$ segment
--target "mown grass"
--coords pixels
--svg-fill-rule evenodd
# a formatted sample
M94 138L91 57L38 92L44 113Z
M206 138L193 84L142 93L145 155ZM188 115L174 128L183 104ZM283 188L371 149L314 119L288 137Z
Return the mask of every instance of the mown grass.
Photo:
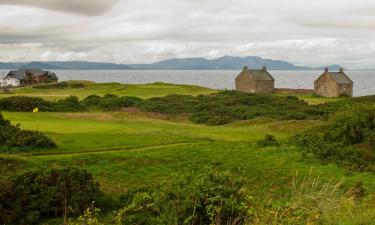
M178 122L146 117L138 114L123 112L95 112L73 113L39 113L38 115L31 113L26 113L4 112L4 117L9 120L14 124L21 124L21 128L34 130L38 128L39 131L45 132L56 142L59 147L50 152L64 152L105 150L130 148L161 145L175 143L190 143L204 140L231 141L246 141L250 140L255 141L261 139L267 134L275 135L279 138L285 138L299 131L301 131L312 124L319 124L319 121L276 121L266 118L249 121L244 121L217 127L198 125L192 123L186 120Z
M178 85L163 83L142 84L134 85L115 83L97 83L86 81L68 81L69 84L83 83L84 87L80 88L74 88L70 87L62 88L39 89L31 87L20 88L11 90L12 94L8 94L0 93L0 97L7 97L17 95L22 95L40 97L49 100L60 100L72 95L76 96L81 100L90 95L96 95L103 96L107 94L113 94L121 96L134 96L142 98L160 97L171 94L181 94L192 95L209 94L217 91L211 89L192 85Z

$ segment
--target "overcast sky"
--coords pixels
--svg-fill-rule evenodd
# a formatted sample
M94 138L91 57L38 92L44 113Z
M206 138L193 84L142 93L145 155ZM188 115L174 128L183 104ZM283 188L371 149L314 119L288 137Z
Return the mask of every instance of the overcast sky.
M349 68L375 68L375 0L218 0L9 0L0 0L0 61L69 60L77 60L100 61L120 63L140 63L151 62L174 57L198 57L213 58L226 55L239 56L260 56L266 58L286 60L299 65L324 65L337 63Z

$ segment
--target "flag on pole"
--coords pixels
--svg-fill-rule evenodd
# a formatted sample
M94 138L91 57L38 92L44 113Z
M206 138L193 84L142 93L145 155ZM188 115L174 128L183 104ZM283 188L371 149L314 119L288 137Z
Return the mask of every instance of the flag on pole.
M34 109L33 108L33 113L38 113L39 112L39 108L38 107Z

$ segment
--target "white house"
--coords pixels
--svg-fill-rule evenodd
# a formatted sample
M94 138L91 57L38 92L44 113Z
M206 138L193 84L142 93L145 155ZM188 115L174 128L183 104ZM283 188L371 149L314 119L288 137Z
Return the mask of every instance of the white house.
M16 78L6 78L5 80L7 84L7 86L11 86L16 87L20 86L20 80Z
M7 87L11 86L12 87L16 87L20 86L20 80L15 78L7 78L3 80L0 80L0 86L3 87Z
M6 85L6 81L4 80L0 80L0 87L5 87Z

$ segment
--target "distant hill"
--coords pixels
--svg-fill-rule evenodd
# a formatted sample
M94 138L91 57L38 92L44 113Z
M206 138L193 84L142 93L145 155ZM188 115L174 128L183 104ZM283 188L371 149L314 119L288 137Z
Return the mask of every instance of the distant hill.
M159 69L182 70L187 70L191 69L202 70L238 70L242 68L246 65L250 68L262 68L265 64L269 69L282 70L286 70L307 69L303 67L299 67L285 61L277 60L264 59L259 57L249 56L251 57L237 57L225 56L220 58L209 60L202 58L170 59L155 63L151 64L147 64L129 65L132 67L144 69Z
M62 70L126 70L131 69L129 66L121 64L105 63L96 62L76 61L49 61L45 62L41 62L15 63L0 63L0 69L46 69L53 70L53 69L57 70L61 69Z
M76 61L49 61L45 62L9 63L0 63L0 69L19 69L21 68L59 70L57 69L68 70L240 70L245 66L256 69L265 66L270 70L321 70L326 67L317 67L298 66L288 62L280 60L266 59L254 56L240 57L226 56L211 60L202 58L175 58L149 64L120 64L96 62ZM329 70L337 70L341 67L338 65L327 66L331 69Z

